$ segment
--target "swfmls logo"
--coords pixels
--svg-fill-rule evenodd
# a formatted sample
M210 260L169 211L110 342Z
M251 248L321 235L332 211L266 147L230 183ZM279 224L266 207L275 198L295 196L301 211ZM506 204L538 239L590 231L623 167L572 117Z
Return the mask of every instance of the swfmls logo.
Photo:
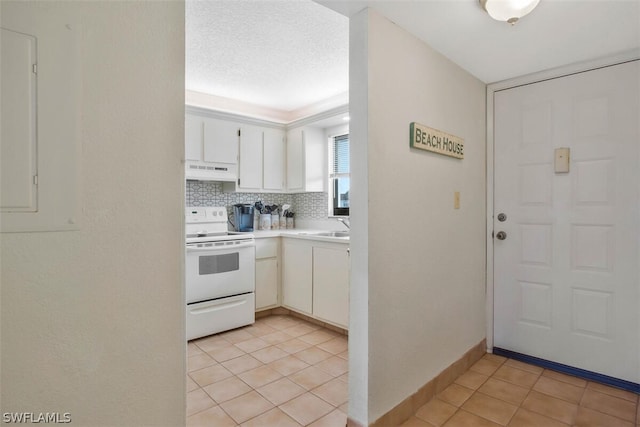
M71 413L45 412L46 413L21 412L4 412L2 418L3 423L10 424L43 423L62 424L71 423Z

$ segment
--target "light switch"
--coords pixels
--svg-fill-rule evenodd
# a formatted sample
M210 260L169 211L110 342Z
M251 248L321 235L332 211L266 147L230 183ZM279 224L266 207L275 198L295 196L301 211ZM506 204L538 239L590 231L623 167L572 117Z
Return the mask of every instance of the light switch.
M569 173L569 166L570 148L565 147L555 149L554 156L554 171L557 173Z
M454 191L454 209L460 209L460 192L456 191L455 193Z

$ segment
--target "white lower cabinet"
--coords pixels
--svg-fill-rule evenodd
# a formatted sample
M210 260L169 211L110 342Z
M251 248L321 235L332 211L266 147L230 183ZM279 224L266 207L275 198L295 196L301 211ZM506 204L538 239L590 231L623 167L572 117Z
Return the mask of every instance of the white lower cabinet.
M328 246L314 246L313 251L313 316L348 329L349 318L349 270L350 266L348 248L340 244Z
M344 244L321 242L309 240L283 238L283 280L282 284L283 300L283 306L346 329L348 328L349 310L349 274L350 268L348 246Z
M264 239L256 239L256 257L255 274L256 272L255 307L256 311L277 307L279 304L278 293L279 295L279 244L280 238L266 238Z
M296 239L291 239L283 238L283 306L290 308L308 315L312 315L313 279L312 275L313 261L313 248L311 241Z

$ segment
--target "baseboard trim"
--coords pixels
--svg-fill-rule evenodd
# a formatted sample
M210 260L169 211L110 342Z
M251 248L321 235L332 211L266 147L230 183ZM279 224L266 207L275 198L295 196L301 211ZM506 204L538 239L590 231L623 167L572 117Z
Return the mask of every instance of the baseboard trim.
M486 339L483 340L471 348L460 358L410 396L405 399L369 426L372 427L380 427L399 426L409 419L417 410L450 385L461 375L465 372L486 353ZM347 423L348 427L365 427L354 421L349 419Z
M327 329L331 330L340 334L348 336L348 330L331 324L298 312L282 307L277 307L268 309L255 312L255 318L257 319L275 315L288 315L296 317L317 325L321 326Z
M348 418L347 421L346 427L365 427L363 424L351 419L352 418Z
M570 366L524 354L500 348L494 347L492 352L497 355L506 357L563 373L588 380L597 382L636 393L640 394L640 384L625 380Z

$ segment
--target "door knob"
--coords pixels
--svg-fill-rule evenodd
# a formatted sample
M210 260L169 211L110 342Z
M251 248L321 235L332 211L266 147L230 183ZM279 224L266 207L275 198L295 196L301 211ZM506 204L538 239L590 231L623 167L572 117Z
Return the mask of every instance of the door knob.
M505 240L507 237L507 233L503 231L499 231L496 235L496 238L499 240Z

